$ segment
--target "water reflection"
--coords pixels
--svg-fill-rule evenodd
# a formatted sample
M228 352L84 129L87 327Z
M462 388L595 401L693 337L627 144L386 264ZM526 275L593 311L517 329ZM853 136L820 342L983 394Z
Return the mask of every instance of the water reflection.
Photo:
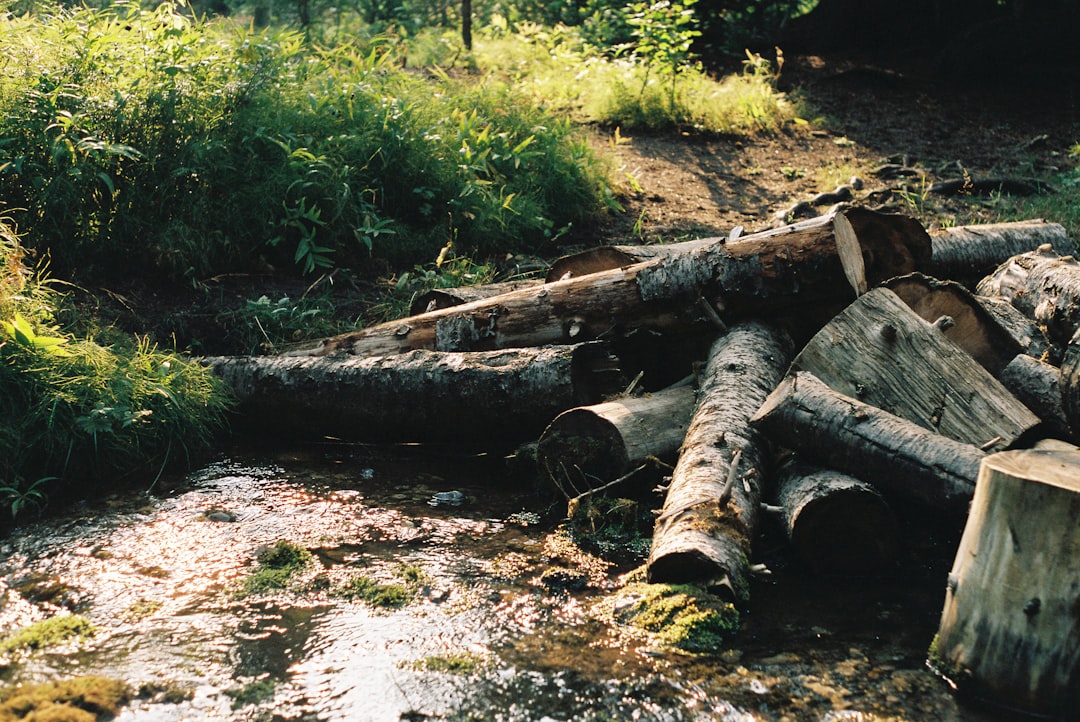
M597 618L591 606L615 585L618 569L593 557L577 556L539 515L545 504L524 484L494 482L472 466L391 458L317 459L282 457L267 465L226 461L208 466L171 492L155 498L135 494L76 509L73 514L20 528L0 544L0 635L61 611L85 613L100 631L80 651L48 652L0 663L0 682L35 682L91 672L125 680L141 693L116 719L161 722L177 720L507 720L683 720L884 719L890 716L971 720L921 667L925 642L917 623L923 608L891 596L892 588L865 589L860 611L883 618L845 621L843 609L832 610L828 636L814 631L809 598L829 591L762 587L737 649L704 660L665 653ZM315 555L307 586L267 596L239 597L241 581L254 567L257 550L285 538ZM361 574L380 580L394 579L404 564L423 574L412 601L400 609L379 609L329 593L340 580ZM429 668L424 661L465 655L480 662L457 673ZM576 573L574 586L545 585L542 574L553 566ZM462 505L430 505L436 493L459 492ZM896 631L899 642L876 638L881 629Z

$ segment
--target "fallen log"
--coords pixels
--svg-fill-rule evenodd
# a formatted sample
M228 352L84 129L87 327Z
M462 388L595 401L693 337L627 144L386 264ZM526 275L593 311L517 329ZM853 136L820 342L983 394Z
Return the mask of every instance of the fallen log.
M1056 364L1060 363L1061 355L1060 349L1051 344L1044 331L1031 319L1023 314L1004 299L990 296L976 295L975 299L997 323L999 327L1005 330L1027 355Z
M966 284L975 283L1013 256L1035 250L1047 243L1060 255L1074 255L1077 249L1063 226L1039 218L1016 222L950 227L930 232L933 251L929 274L944 279L950 279Z
M1020 450L994 454L983 461L969 515L947 584L947 590L938 633L930 652L930 662L962 692L1014 712L1019 711L1049 719L1075 719L1080 706L1080 622L1077 593L1080 588L1080 527L1080 455L1074 452Z
M975 446L954 441L880 409L834 391L810 373L800 371L788 376L768 397L750 421L753 426L760 429L776 443L796 451L801 457L825 467L846 473L872 484L889 496L913 500L948 513L959 514L965 511L973 490L983 452Z
M890 279L883 286L892 291L919 316L926 321L932 323L943 317L951 318L954 324L940 330L947 338L965 351L992 375L997 376L1016 355L1025 352L1020 342L998 322L997 317L991 314L966 287L952 281L944 281L917 273Z
M532 288L540 285L544 282L539 279L526 279L471 286L465 286L453 288L435 289L416 295L410 304L410 315L417 315L428 312L460 305L474 301L500 295L525 288Z
M843 473L791 459L776 472L776 500L785 532L793 550L811 568L821 574L866 576L878 574L894 558L897 547L897 528L891 509L880 492L872 485Z
M214 357L202 362L227 383L237 400L237 428L273 434L289 434L310 437L326 435L365 441L451 441L476 446L502 445L536 437L555 415L568 408L594 402L626 386L616 362L600 343L556 347L473 353L412 352L390 357L357 358L253 357Z
M673 460L685 436L696 401L696 392L692 385L685 384L649 394L620 398L597 404L570 409L559 414L543 432L537 444L537 465L544 474L570 498L624 475L643 464L651 457Z
M686 253L521 290L332 337L292 354L321 356L340 352L363 356L392 354L419 348L447 351L478 350L579 342L601 337L610 338L635 327L663 331L706 327L720 317L728 323L799 304L808 307L832 301L850 299L887 278L923 268L929 260L929 237L915 220L858 209L847 209L732 244L716 243Z
M714 343L700 384L699 399L655 527L647 569L650 582L680 583L701 582L740 605L746 602L749 594L748 563L752 540L757 527L766 469L765 442L747 421L784 373L793 349L787 335L761 323L751 322L734 327Z
M840 394L855 398L949 438L981 448L991 441L1000 448L1006 448L1039 423L1039 419L972 357L942 335L937 327L921 318L892 291L878 287L861 296L817 333L793 361L792 370L806 371Z
M1080 263L1071 255L1061 256L1048 244L1032 252L1014 256L977 284L977 294L1002 298L1044 328L1051 343L1063 350L1080 326Z
M1064 410L1061 383L1061 372L1059 368L1026 355L1020 353L999 373L999 379L1010 392L1041 419L1047 432L1057 435L1064 439L1072 439L1073 435Z
M689 252L711 245L728 242L732 238L710 237L669 244L625 245L600 246L558 258L552 264L548 271L545 279L547 283L614 269L655 259Z

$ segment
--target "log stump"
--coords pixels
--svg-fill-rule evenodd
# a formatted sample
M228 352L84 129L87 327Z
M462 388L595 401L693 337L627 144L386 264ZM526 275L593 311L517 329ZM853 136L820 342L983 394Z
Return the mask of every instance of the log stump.
M1080 523L1080 454L1068 451L1018 450L991 455L982 462L971 509L949 579L939 631L931 652L931 662L962 692L1002 706L1048 717L1075 719L1080 711Z

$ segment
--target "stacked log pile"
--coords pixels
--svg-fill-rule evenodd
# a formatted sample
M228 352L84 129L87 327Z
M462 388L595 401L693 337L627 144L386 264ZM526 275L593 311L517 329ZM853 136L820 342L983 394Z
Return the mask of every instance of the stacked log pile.
M749 604L748 577L761 510L776 512L797 555L822 574L860 573L883 564L896 546L892 501L914 502L962 525L986 465L1011 479L1080 477L1080 452L1054 450L996 458L1035 446L1045 436L1076 443L1080 420L1080 270L1073 245L1061 225L1037 221L965 227L930 233L911 218L838 205L824 215L766 231L665 246L610 246L558 260L545 281L424 298L413 316L334 337L282 356L206 360L235 389L244 422L268 432L287 428L364 439L471 441L475 446L537 441L538 470L573 499L610 490L658 457L674 463L665 501L657 516L648 568L650 581L698 582L742 605ZM1068 660L1039 664L1040 690L1080 685L1080 622L1075 599L1064 605L1068 638L1060 649L1031 651ZM1075 597L1080 586L1055 578L1043 586ZM990 513L993 533L1018 527ZM1047 664L1065 675L1047 683ZM1063 562L1076 571L1080 558ZM970 650L970 639L953 645Z

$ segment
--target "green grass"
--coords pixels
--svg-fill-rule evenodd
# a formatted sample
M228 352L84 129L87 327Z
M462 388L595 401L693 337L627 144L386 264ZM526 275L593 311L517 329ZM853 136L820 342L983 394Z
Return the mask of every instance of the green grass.
M138 480L150 486L165 467L189 460L189 455L205 449L223 427L228 401L220 383L196 362L157 348L145 340L113 333L105 344L65 329L58 320L68 314L66 300L58 291L60 287L24 263L25 254L9 218L0 217L0 399L6 412L0 420L0 498L16 514L44 504L50 494L75 492L92 495L96 489L115 487L118 482Z

